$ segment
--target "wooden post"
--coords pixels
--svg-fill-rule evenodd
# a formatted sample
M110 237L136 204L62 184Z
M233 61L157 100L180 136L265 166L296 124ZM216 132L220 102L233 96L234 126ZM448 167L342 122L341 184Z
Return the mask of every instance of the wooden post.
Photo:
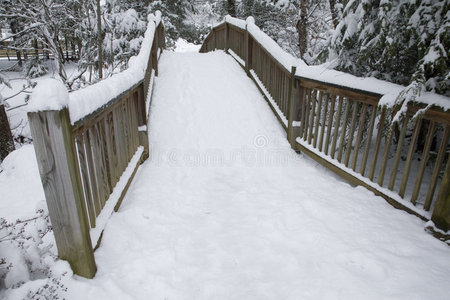
M146 97L148 97L148 93L150 93L150 98L152 91L148 90L148 91L144 93L143 87L145 86L141 85L140 86L135 94L134 94L136 106L137 106L139 133L138 131L139 139L139 145L144 147L143 157L143 161L149 157L149 152L148 129L148 122L147 118L148 112L146 109Z
M14 143L8 120L5 109L5 108L4 104L0 105L0 162L11 152L15 149Z
M90 236L88 218L84 203L81 182L77 160L74 140L71 127L68 108L57 111L29 112L28 116L40 173L55 237L59 257L69 262L75 274L91 279L96 273L96 268Z
M436 226L440 229L444 231L450 231L450 158L447 162L443 179L442 179L439 192L436 201L432 216L432 220Z
M292 148L295 149L295 138L293 124L297 116L296 117L294 113L295 107L294 98L295 90L294 92L295 86L294 87L295 79L296 67L292 65L291 70L288 97L288 127L287 136L288 140L291 145Z

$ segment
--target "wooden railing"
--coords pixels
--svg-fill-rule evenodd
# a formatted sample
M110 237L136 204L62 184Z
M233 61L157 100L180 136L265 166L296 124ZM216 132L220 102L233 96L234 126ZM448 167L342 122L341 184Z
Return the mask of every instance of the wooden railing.
M72 124L70 118L70 105L59 110L52 110L32 112L28 114L35 150L58 251L60 257L69 261L74 273L89 278L95 276L96 268L93 252L100 242L102 231L109 216L113 211L117 210L140 163L149 156L147 128L149 102L151 101L151 84L157 72L158 56L165 46L164 28L162 22L156 22L152 40L144 39L143 43L152 44L143 78L137 78L136 83L116 97ZM88 101L95 99L81 99ZM104 81L113 80L113 77Z
M375 93L347 86L343 86L298 75L297 68L308 67L302 63L287 65L286 60L279 59L281 49L266 49L261 41L261 34L266 42L267 36L260 32L255 35L255 30L259 30L253 23L235 19L226 19L226 21L212 29L202 45L200 52L206 52L218 49L225 50L235 58L256 83L284 128L293 149L304 153L353 184L364 186L376 194L381 196L394 206L416 215L425 220L431 219L437 227L445 231L450 230L450 168L449 149L450 113L434 106L417 115L416 113L426 106L420 103L410 104L404 117L395 123L393 119L400 107L388 107L379 105L382 94Z

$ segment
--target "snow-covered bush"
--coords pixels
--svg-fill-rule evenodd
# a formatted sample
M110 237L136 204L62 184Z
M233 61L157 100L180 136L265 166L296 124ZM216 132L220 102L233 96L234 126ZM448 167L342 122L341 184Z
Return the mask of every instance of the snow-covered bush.
M103 47L105 55L105 61L113 65L114 69L118 66L122 69L127 68L126 64L130 58L138 53L142 42L144 33L146 29L147 22L141 19L140 16L136 10L131 8L126 10L123 10L118 7L110 7L110 10L105 19L108 30L103 41Z
M433 0L405 1L398 0L390 1L385 0L379 1L353 0L348 2L344 9L343 18L337 27L333 35L328 41L328 48L323 54L322 59L336 59L338 69L360 76L372 76L404 85L409 85L399 100L408 99L413 100L423 90L433 91L440 94L450 95L450 90L448 49L450 48L450 18L448 1Z
M24 220L21 219L14 222L8 222L5 218L0 218L0 298L21 299L60 299L60 295L67 291L62 282L62 278L69 274L70 268L66 262L59 260L54 252L53 245L48 240L47 236L52 230L47 212L43 209L38 209L34 217Z
M28 78L36 78L44 75L48 73L48 69L39 58L33 58L31 59L27 60L24 65L23 72L22 70L23 75L27 77Z

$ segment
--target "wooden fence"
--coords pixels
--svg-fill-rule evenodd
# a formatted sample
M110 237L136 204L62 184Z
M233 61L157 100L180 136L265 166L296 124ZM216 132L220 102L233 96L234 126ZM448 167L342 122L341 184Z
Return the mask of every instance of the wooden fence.
M416 116L417 112L426 106L419 103L409 106L405 116L398 122L393 122L393 118L399 107L390 108L378 105L382 95L366 91L328 83L296 75L296 66L289 68L281 62L253 36L246 25L245 29L233 22L224 22L212 30L203 43L200 52L206 52L218 49L225 50L235 58L256 83L284 128L293 149L302 152L355 185L362 185L384 198L395 207L416 215L425 220L431 219L437 227L445 231L450 230L450 169L449 148L450 112L434 107Z
M102 228L97 222L99 215L111 213L106 206L117 210L140 163L148 157L148 138L147 134L148 102L152 94L149 88L153 75L157 74L158 56L165 46L164 27L161 22L156 28L145 76L141 81L102 107L71 125L68 108L57 111L30 112L28 115L40 172L59 255L63 259L68 260L75 274L90 278L95 275L96 267L93 252L100 242ZM97 235L92 237L92 229L97 229Z

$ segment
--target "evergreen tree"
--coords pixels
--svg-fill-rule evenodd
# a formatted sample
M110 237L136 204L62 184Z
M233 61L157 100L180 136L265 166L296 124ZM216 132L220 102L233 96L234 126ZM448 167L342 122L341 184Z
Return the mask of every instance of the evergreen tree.
M343 18L337 27L334 35L329 39L327 51L323 53L322 59L330 59L337 58L338 69L360 76L372 76L405 85L409 85L402 98L414 98L424 89L447 95L450 95L449 86L450 82L448 52L450 48L450 18L448 1L430 0L404 1L399 0L389 1L384 0L372 1L354 0L348 2L343 13Z

